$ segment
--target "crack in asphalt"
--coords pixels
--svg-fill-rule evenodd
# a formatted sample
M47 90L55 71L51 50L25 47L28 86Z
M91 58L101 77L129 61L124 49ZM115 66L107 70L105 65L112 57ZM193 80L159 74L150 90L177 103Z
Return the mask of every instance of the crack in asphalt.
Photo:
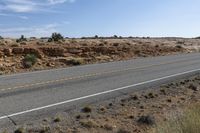
M15 126L17 126L17 123L10 117L8 117L10 116L4 113L2 113L3 115L7 117L10 122L11 120L11 123Z

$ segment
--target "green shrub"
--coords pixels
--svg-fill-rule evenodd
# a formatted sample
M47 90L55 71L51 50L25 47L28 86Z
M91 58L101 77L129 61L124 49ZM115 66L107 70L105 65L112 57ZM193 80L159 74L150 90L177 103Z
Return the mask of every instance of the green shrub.
M94 35L96 36L93 38L98 39L99 38L98 35Z
M0 40L4 39L1 35L0 37Z
M195 39L200 39L200 37L196 37Z
M15 41L17 42L17 43L25 41L27 41L27 39L23 36L25 35L21 35L21 37Z
M118 38L118 36L116 35L114 35L113 38Z
M28 54L24 57L23 62L25 68L29 68L33 66L37 61L37 57L33 54Z
M63 40L65 38L59 33L52 33L51 39L50 37L48 41L49 42L58 42L59 40Z

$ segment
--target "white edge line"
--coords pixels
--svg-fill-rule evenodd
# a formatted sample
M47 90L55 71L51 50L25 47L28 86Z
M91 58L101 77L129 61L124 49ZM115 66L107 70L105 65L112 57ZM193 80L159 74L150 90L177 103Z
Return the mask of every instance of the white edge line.
M59 103L52 104L45 106L40 107L28 110L16 113L15 113L8 115L2 116L1 115L0 120L15 116L16 116L37 111L44 109L49 108L56 106L62 105L67 103L74 102L80 100L81 100L92 97L98 96L104 94L113 92L125 89L132 87L135 87L141 85L150 83L158 81L165 79L168 79L169 78L178 76L190 73L200 71L200 69L197 69L193 70L184 72L171 75L155 79L147 81L142 82L135 84L131 85L118 88L111 90L101 92L85 96L81 97L68 100L61 102L57 102Z

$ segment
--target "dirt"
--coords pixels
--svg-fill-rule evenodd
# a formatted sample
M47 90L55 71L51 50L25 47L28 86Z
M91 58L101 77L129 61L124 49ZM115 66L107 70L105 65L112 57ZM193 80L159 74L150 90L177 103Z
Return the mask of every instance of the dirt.
M194 104L200 103L200 75L196 75L189 78L182 79L169 84L165 84L155 88L147 88L144 90L136 91L131 94L125 94L122 96L113 99L109 99L105 101L94 103L88 105L83 107L64 112L58 112L54 115L31 122L29 124L17 125L15 129L6 129L4 130L12 132L20 129L21 131L23 128L23 132L38 133L38 132L43 133L103 133L150 133L155 125L160 123L171 119L176 113L180 113L183 109L189 105Z
M68 67L76 65L80 65L98 63L125 60L132 59L140 57L159 56L172 54L194 52L199 51L200 41L199 39L192 39L170 38L148 38L144 39L140 38L133 38L111 39L66 39L62 41L56 42L48 42L47 39L36 39L32 38L22 42L16 42L16 39L0 39L0 74L6 74L22 72L48 69L57 68ZM27 54L34 54L37 58L37 62L33 67L29 68L24 67L23 60Z

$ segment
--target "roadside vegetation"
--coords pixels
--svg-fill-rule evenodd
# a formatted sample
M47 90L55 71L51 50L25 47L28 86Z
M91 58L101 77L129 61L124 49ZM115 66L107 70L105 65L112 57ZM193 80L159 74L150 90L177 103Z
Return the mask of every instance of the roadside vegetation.
M174 114L172 118L167 121L162 123L163 124L158 124L154 131L154 133L199 133L200 131L200 105L198 104L199 105L194 105L190 106L190 108L185 110L184 112L178 112L175 114Z
M33 54L28 54L24 57L23 62L23 64L25 68L31 68L34 64L35 66L35 64L37 61L37 57Z
M7 74L23 72L48 69L65 67L81 65L89 64L110 62L115 61L119 61L133 59L140 57L150 57L181 53L185 53L193 50L186 49L188 45L192 49L190 44L199 45L199 40L191 39L180 39L174 38L170 39L164 38L157 39L139 38L133 38L121 37L116 35L109 37L102 37L97 35L93 37L84 37L84 39L78 38L66 38L60 33L52 33L51 37L40 37L42 38L30 37L28 38L23 35L18 39L8 38L0 38L0 74ZM29 61L23 61L24 57L28 54L34 54L38 59L35 65ZM25 69L30 68L32 69Z
M54 42L63 41L64 39L64 37L59 33L55 33L57 32L53 33L52 34L51 36L48 40L48 42Z
M24 35L23 36L22 34L20 38L15 41L18 43L19 43L27 41L27 40Z
M167 84L161 86L157 88L149 88L145 90L137 90L133 93L126 94L116 98L89 104L83 105L69 111L58 112L46 118L42 118L33 122L31 125L23 123L22 125L18 125L13 129L9 129L4 131L19 133L24 133L28 132L35 133L66 133L75 133L73 132L82 133L102 133L169 133L199 133L200 129L200 90L199 86L200 80L200 75L196 75L191 77Z
M200 35L199 37L194 38L196 39L200 39Z

